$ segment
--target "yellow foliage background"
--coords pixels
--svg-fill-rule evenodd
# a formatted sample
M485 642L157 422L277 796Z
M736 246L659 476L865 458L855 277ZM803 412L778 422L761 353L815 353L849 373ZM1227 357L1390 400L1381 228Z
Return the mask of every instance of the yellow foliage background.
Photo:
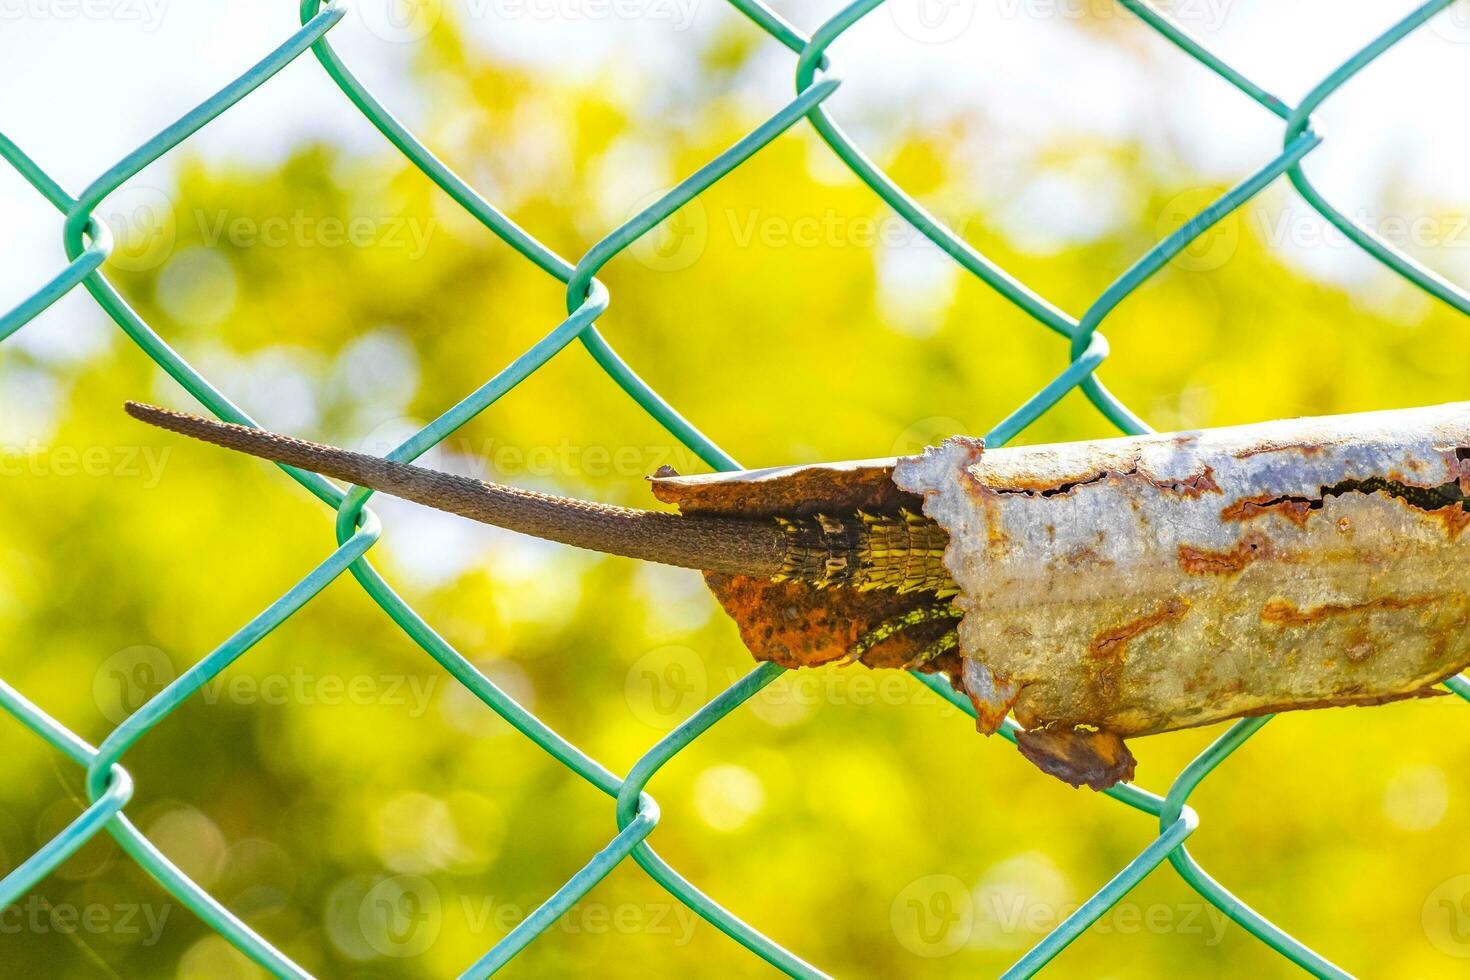
M613 804L463 692L345 576L142 739L123 761L139 785L127 813L182 868L305 968L325 977L440 977L463 970L614 836ZM777 942L837 976L981 976L999 973L1158 833L1145 814L1047 778L908 678L834 669L786 676L677 755L650 785L663 811L650 843L689 879ZM807 128L798 126L715 186L648 247L618 256L601 274L614 300L599 329L657 391L746 467L891 455L955 432L983 433L1066 366L1065 343L967 275L896 306L880 287L878 251L919 245ZM383 451L488 379L563 318L563 288L481 228L395 153L361 154L304 145L278 168L192 161L173 190L162 259L137 240L108 271L152 326L260 421L306 437ZM82 357L0 346L0 403L9 465L0 488L0 658L6 680L95 744L144 696L225 640L333 550L332 514L272 467L141 430L119 411L127 397L193 407L162 373L117 333ZM1470 827L1466 705L1450 700L1279 717L1192 796L1203 823L1189 848L1217 879L1312 947L1362 975L1432 976L1457 967L1432 927ZM693 575L543 545L377 499L387 529L371 560L443 636L550 725L620 775L688 714L751 669L750 656ZM1470 364L1450 341L1465 328L1453 311L1388 281L1372 301L1299 274L1235 217L1106 318L1113 354L1100 373L1115 392L1159 429L1454 401L1470 390ZM491 200L562 255L577 256L634 211L634 199L696 169L760 121L749 105L702 90L665 118L631 114L609 85L548 83L475 53L442 29L426 49L419 81L438 118L422 135ZM685 473L703 469L574 345L451 439L439 458L518 485L645 506L644 476L666 461ZM1124 146L1063 145L1038 167L1104 158L1127 179L1132 212L1100 239L1039 249L1008 237L955 152L973 119L912 134L880 163L981 251L1063 309L1078 314L1161 236L1222 190ZM22 929L0 937L7 975L235 977L259 974L102 838L88 845L25 901L173 908L158 935ZM769 975L773 972L626 862L512 964L513 976ZM1292 976L1295 968L1206 905L1166 866L1055 961L1053 976ZM80 812L82 775L18 725L0 722L0 867L14 866ZM411 949L370 933L358 914L376 883L393 874L425 880L440 899L432 942ZM1139 784L1158 792L1220 732L1212 728L1139 741ZM1079 395L1071 395L1018 440L1040 442L1115 434ZM329 245L321 221L366 216L374 231L366 245ZM712 79L751 53L725 39L705 53ZM106 448L106 473L69 471L67 449ZM295 217L307 231L262 243L265 219ZM160 452L158 473L122 461ZM916 927L913 901L941 918ZM563 119L554 141L535 120Z

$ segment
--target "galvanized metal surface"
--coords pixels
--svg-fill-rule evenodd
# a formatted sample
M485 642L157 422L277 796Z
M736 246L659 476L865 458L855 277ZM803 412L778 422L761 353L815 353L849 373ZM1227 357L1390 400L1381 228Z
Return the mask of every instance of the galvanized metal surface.
M1470 483L1470 403L1433 408L1270 423L1209 431L988 451L977 441L958 438L898 463L894 475L899 488L924 496L924 511L951 533L946 562L961 589L961 635L968 684L984 728L994 730L1008 709L1027 728L1087 726L1124 737L1297 708L1373 703L1434 693L1429 687L1470 664L1470 536L1462 533L1470 516L1460 502Z

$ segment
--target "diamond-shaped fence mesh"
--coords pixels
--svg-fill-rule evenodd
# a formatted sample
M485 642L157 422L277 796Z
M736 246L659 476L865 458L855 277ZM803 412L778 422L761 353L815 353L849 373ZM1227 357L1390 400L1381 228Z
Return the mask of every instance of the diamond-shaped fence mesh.
M806 120L855 175L947 255L1065 341L1066 369L985 435L990 447L1009 441L1076 387L1125 434L1150 431L1146 423L1106 389L1095 373L1109 354L1100 324L1129 294L1214 225L1283 175L1315 210L1363 250L1420 288L1469 315L1470 295L1417 263L1327 202L1304 173L1300 163L1324 140L1312 123L1312 112L1365 66L1456 1L1430 0L1374 39L1292 106L1260 88L1142 0L1117 0L1134 16L1284 122L1282 152L1152 248L1075 320L1004 272L930 214L857 147L825 110L825 102L841 85L825 55L831 43L885 0L856 0L807 37L759 0L729 0L760 29L795 54L795 96L787 106L593 246L576 263L565 260L519 227L449 169L383 106L332 50L327 34L346 14L343 4L303 0L300 29L241 76L126 156L74 197L2 134L0 154L63 215L67 267L0 320L0 343L79 284L85 287L128 337L169 376L223 420L253 425L249 417L146 324L99 271L112 249L111 236L94 211L107 196L309 50L344 94L399 151L487 229L565 286L568 317L496 375L392 452L391 459L409 461L427 452L575 342L580 342L629 397L711 467L729 471L738 465L639 378L595 328L612 297L595 275L614 257L785 131ZM645 788L663 765L784 672L776 664L761 664L650 748L622 779L567 741L487 679L394 592L366 559L382 530L361 488L344 493L318 475L285 468L287 473L337 512L337 549L316 569L131 715L94 748L0 679L0 706L86 771L90 805L68 827L0 880L0 908L15 901L97 834L105 831L172 895L246 955L277 976L309 976L170 862L124 813L134 788L121 759L135 742L345 572L350 574L408 635L458 681L519 732L614 800L618 831L609 844L463 973L468 977L489 976L507 963L629 857L673 896L756 955L791 976L823 976L823 972L742 921L670 866L645 841L659 821L659 807ZM1318 976L1348 975L1244 904L1196 863L1184 845L1200 821L1186 801L1202 780L1271 719L1240 720L1182 771L1163 797L1127 784L1106 791L1113 799L1159 820L1159 836L1009 970L1007 976L1032 976L1165 860L1203 897L1279 954ZM942 677L917 674L913 677L968 713L973 709ZM1456 676L1446 686L1470 701L1470 681Z

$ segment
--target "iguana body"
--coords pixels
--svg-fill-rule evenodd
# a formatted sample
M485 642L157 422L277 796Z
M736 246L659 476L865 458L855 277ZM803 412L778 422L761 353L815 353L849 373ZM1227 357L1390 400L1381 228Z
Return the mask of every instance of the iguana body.
M626 508L508 487L285 436L267 431L128 401L126 411L139 420L233 450L332 477L495 526L594 551L704 571L802 582L818 588L840 585L866 590L953 592L953 584L942 562L948 536L935 522L903 510L890 514L851 513L803 517L727 518Z
M1470 657L1470 404L1046 446L987 450L981 441L956 437L915 457L692 477L657 474L652 489L679 514L614 507L505 487L130 402L131 415L161 427L510 529L593 550L700 570L755 657L798 668L842 661L944 673L974 704L980 731L994 733L1008 715L1024 726L1016 744L1039 767L1073 784L1101 788L1132 777L1135 762L1123 739L1259 714L1429 696Z

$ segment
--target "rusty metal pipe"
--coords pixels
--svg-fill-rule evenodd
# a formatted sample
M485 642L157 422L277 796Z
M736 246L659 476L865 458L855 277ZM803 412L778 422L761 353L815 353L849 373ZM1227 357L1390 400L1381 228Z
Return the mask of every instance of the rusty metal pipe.
M1123 739L1264 713L1342 705L1370 705L1438 693L1434 685L1470 665L1470 510L1470 403L1431 408L1283 421L1221 429L986 451L979 440L958 438L904 460L668 481L659 496L690 505L748 512L789 504L805 486L829 488L834 480L868 495L883 476L949 533L946 566L959 590L958 658L940 664L974 700L981 731L994 732L1008 712L1026 729L1020 749L1046 770L1075 784L1105 787L1134 771ZM814 625L804 596L713 576L711 583L755 651L795 665L833 660L859 630L892 608L864 616L859 602Z

